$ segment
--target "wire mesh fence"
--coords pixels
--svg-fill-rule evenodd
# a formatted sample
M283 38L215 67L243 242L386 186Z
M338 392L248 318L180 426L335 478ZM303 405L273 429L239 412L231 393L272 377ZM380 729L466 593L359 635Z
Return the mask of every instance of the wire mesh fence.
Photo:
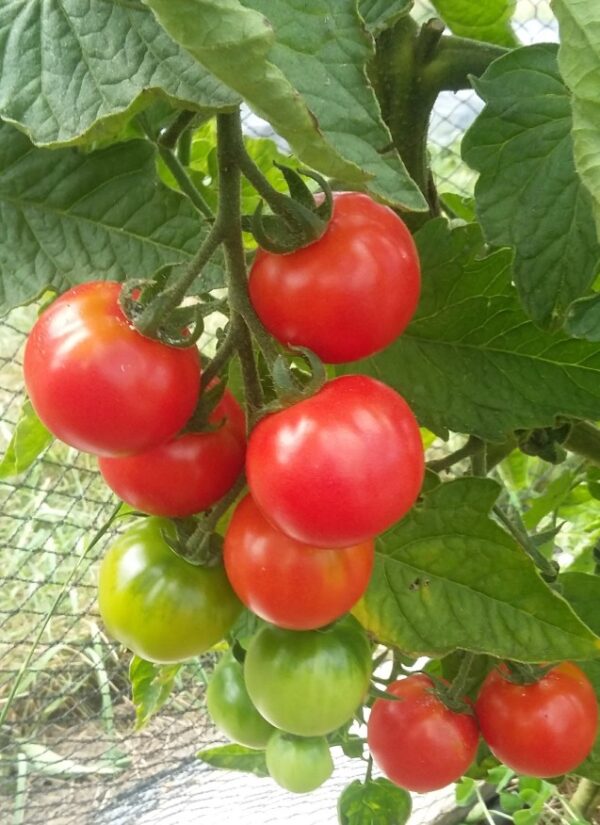
M344 785L362 770L339 757L335 777L318 792L302 800L283 793L270 781L215 772L194 759L197 749L219 740L204 713L204 687L213 661L210 655L181 668L173 697L143 731L134 732L135 715L128 682L129 655L108 639L101 626L96 604L96 566L107 541L89 547L115 507L115 500L98 475L94 459L55 442L28 471L16 479L0 480L0 825L43 822L53 825L77 823L173 823L197 821L210 825L227 819L248 823L298 822L304 824L336 822L335 800ZM482 105L473 91L439 96L431 123L432 164L440 189L471 193L475 175L461 163L458 141ZM24 339L35 318L36 307L16 309L0 324L0 454L8 443L24 399L21 370ZM519 0L515 28L522 43L557 40L556 26L547 0ZM452 806L451 790L416 800L413 822L431 822L439 811ZM434 12L424 1L417 4L416 13L424 20ZM249 118L247 130L262 128Z

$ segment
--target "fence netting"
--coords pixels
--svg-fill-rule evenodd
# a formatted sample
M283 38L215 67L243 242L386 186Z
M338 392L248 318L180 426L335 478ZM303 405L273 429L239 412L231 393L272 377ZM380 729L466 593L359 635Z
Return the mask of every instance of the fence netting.
M17 478L0 480L0 784L0 824L43 823L50 825L177 823L295 823L323 825L336 822L335 801L345 784L364 773L361 763L337 757L335 776L316 793L299 798L283 792L269 780L214 770L196 760L196 751L220 740L205 714L203 696L213 660L210 654L181 669L171 700L142 731L134 731L135 714L128 682L129 654L109 639L101 626L96 603L96 567L110 535L89 550L90 543L114 509L115 499L98 475L94 459L55 442L29 470ZM440 190L471 194L475 175L462 164L458 149L460 138L482 104L473 92L440 95L431 123L432 163ZM23 402L22 359L25 336L36 318L36 306L16 309L0 323L0 456L9 441ZM515 28L523 44L557 39L556 25L546 0L519 0ZM416 798L412 824L430 822L454 804L452 790ZM246 126L248 133L264 132L265 126L248 114ZM416 13L424 20L434 12L426 3L417 3Z

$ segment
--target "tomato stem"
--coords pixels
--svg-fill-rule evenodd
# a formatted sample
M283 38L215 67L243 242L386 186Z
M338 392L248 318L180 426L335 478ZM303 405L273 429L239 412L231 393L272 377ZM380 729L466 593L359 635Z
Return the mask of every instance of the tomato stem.
M585 819L591 821L595 813L600 806L600 786L588 779L582 778L570 800L570 806Z
M493 513L521 547L530 557L538 568L543 578L548 582L556 581L559 571L558 563L545 557L536 546L526 529L519 514L515 511L511 519L500 506L496 505L493 509Z
M475 436L470 436L465 444L455 451L440 459L433 460L427 463L427 468L435 472L439 472L450 469L456 464L465 459L473 456L483 451L485 447L485 442Z

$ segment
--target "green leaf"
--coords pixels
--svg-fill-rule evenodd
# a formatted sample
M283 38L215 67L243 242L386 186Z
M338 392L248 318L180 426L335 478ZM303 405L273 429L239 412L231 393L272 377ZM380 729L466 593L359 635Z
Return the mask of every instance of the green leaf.
M503 441L513 430L553 426L558 415L593 420L600 419L600 352L597 346L568 338L562 333L545 333L525 316L510 281L511 253L505 249L486 254L477 225L449 228L443 219L428 222L416 235L423 270L421 305L407 331L383 352L360 363L340 368L337 372L366 372L396 388L413 408L421 424L442 435L448 430L474 434L488 440Z
M413 5L413 0L359 0L359 11L368 29L373 35L377 35L382 31L390 27L399 19L409 13Z
M133 114L146 106L159 94L184 107L198 110L227 108L238 103L239 97L200 66L160 28L150 11L140 3L127 0L87 0L82 4L80 0L7 0L0 9L0 52L3 56L0 80L0 116L20 125L37 144L71 143L116 134Z
M533 530L545 516L558 509L566 498L570 491L574 481L575 475L574 471L563 471L554 479L547 486L543 493L536 497L531 499L529 506L523 517L523 521L525 525L529 530Z
M595 633L600 633L600 611L597 607L600 603L600 577L583 573L571 572L565 572L559 578L562 594L581 618ZM600 783L600 730L592 751L585 761L574 771L577 775L587 778L596 783ZM587 675L594 687L596 694L600 702L600 661L585 661L577 663Z
M462 151L467 163L481 173L475 191L478 214L488 241L495 246L509 245L515 249L514 276L524 308L534 320L546 327L559 327L564 321L569 305L588 290L596 274L600 253L592 211L592 200L575 171L571 133L570 96L559 74L554 44L543 44L518 49L495 61L474 86L487 104L465 136Z
M573 122L572 131L576 168L585 186L592 195L597 227L600 233L600 89L597 78L600 68L600 5L594 0L554 0L553 9L559 22L560 46L558 58L561 74L570 91Z
M269 773L266 764L264 751L251 749L237 744L231 744L201 751L196 754L200 760L214 767L251 773L259 777L268 777Z
M574 302L569 308L565 325L565 329L573 338L581 338L593 342L600 342L600 293L595 295L580 299Z
M342 793L338 801L338 817L340 825L404 825L409 819L412 808L412 800L408 792L384 778L369 779L364 783L358 780L353 781Z
M516 0L465 0L432 0L433 5L453 33L457 35L509 47L514 47L518 42L512 29L510 23L516 7Z
M241 95L256 113L269 121L277 133L287 140L298 157L307 165L355 186L363 186L391 204L414 210L426 210L426 203L416 184L410 179L397 153L388 151L392 137L383 122L374 93L366 78L365 65L374 52L372 39L367 37L354 0L314 0L308 7L291 0L249 0L243 5L237 0L178 0L146 0L171 36L185 47L212 73Z
M488 479L464 478L437 487L395 527L380 538L375 568L366 594L353 611L365 627L379 639L414 655L441 656L458 649L522 661L551 661L566 658L590 658L600 653L600 641L578 618L566 602L544 583L531 560L488 514L500 491L499 485Z
M0 463L0 479L12 478L22 473L30 467L38 457L53 440L52 434L46 429L37 416L30 402L26 400L23 405L22 409L11 439L4 455Z
M173 687L175 677L181 668L181 664L167 665L158 665L144 660L134 655L130 663L129 674L132 690L132 698L136 713L136 730L142 728L154 714L160 710L169 697Z
M467 806L473 803L476 798L476 790L478 782L472 778L468 777L463 777L456 783L455 790L455 794L456 804L459 806Z
M62 291L76 283L92 280L122 280L127 276L149 277L164 264L188 261L200 244L205 233L199 214L187 199L158 183L155 167L155 151L148 141L131 141L96 152L85 154L71 148L58 150L36 149L24 135L10 125L0 123L0 313L32 300L49 287ZM206 270L206 288L222 285L222 271L212 264Z

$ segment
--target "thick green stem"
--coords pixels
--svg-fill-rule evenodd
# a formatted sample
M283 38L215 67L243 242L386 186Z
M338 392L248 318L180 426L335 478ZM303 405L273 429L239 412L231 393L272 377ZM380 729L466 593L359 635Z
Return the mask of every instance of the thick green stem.
M478 77L487 69L491 62L507 53L508 49L492 44L454 36L448 36L440 39L435 53L431 60L422 67L421 84L426 91L427 95L436 95L442 91L455 91L471 88L470 76Z
M592 821L596 812L600 807L600 786L589 779L581 779L573 795L570 800L571 807L586 820Z
M566 449L579 455L600 466L600 430L593 425L586 422L579 422L573 425L563 445Z
M466 443L456 451L440 459L436 459L428 462L427 467L435 472L439 472L450 469L456 464L463 460L483 451L485 446L485 442L475 436L470 436Z
M439 214L439 205L429 170L427 151L427 138L430 115L439 91L470 88L469 75L479 76L491 62L506 52L504 48L464 38L442 37L443 23L434 17L419 29L413 18L405 17L377 38L375 57L370 67L370 78L380 103L383 117L391 132L394 144L411 176L426 197L430 206L430 215L412 215L408 218L411 228L416 229L432 215Z
M279 353L274 341L264 328L251 303L248 292L246 264L243 243L241 215L240 170L247 155L243 143L239 111L234 113L218 115L217 120L218 143L217 150L219 169L219 210L216 222L223 225L223 240L227 264L228 291L231 310L240 314L257 342L269 366L273 364Z
M169 149L175 149L181 137L189 128L193 123L196 113L186 110L179 113L173 122L159 134L157 141L160 145Z
M499 520L522 548L531 558L539 569L541 574L544 579L550 582L554 581L558 574L558 567L556 563L546 558L539 550L529 535L518 514L514 514L512 519L498 506L494 506L493 511Z

